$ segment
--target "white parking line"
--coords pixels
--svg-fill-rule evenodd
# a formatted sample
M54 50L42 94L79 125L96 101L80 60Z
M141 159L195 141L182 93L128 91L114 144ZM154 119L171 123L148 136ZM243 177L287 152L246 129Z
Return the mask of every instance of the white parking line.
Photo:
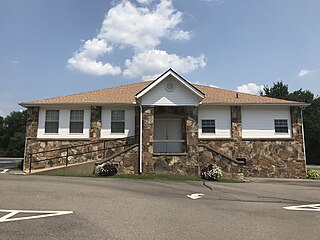
M311 204L307 205L303 205L295 206L284 207L284 209L290 210L303 211L319 211L320 213L320 204Z
M12 221L25 220L32 219L49 217L56 216L64 215L74 213L71 211L38 211L20 210L0 210L0 212L3 212L8 213L0 218L0 223L3 222L8 222ZM14 216L20 213L33 213L36 215L25 217L21 217L11 218Z
M9 169L4 169L4 170L0 172L1 173L5 173L9 171Z

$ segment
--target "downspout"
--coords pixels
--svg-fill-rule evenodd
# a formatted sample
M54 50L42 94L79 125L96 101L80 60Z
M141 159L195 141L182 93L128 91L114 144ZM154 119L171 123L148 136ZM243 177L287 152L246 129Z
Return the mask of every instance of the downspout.
M23 167L22 171L25 172L27 171L27 166L25 165L27 161L27 143L29 138L27 136L25 137L24 152L24 156L22 169ZM31 161L31 158L29 158L29 161Z
M143 130L142 125L143 121L142 120L142 106L140 103L140 123L139 132L140 130L139 135L139 172L137 173L142 174L142 128Z
M303 114L303 110L305 109L301 108L301 117L302 129L303 143L304 159L305 164L306 168L305 166L306 176L307 174L307 168L306 155L305 140L304 129Z

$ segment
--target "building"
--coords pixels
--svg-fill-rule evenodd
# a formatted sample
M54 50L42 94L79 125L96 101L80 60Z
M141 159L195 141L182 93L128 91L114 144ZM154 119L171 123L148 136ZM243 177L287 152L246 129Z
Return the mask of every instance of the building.
M117 165L119 171L126 173L152 173L199 174L200 169L211 163L217 163L227 174L242 172L247 176L304 178L306 174L302 114L302 110L307 104L303 103L258 96L190 83L170 68L154 81L142 82L78 94L20 103L28 109L27 136L24 169L35 169L74 164L90 161L101 162L107 160Z

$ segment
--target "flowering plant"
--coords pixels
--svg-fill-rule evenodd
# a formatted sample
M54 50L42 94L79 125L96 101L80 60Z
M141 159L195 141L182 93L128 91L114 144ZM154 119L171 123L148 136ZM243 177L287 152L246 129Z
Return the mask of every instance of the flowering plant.
M223 173L220 167L219 167L215 164L210 164L209 166L201 170L201 177L204 179L208 180L212 180L216 181L222 177L223 175Z

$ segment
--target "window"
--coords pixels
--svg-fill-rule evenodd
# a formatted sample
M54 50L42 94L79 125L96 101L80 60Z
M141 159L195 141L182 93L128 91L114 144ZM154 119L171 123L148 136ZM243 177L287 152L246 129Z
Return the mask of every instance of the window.
M58 133L59 125L59 110L46 110L45 127L45 133Z
M70 133L83 133L84 121L84 111L82 110L71 110L70 113L70 125L69 129Z
M274 120L275 128L275 133L288 133L288 120L286 119L276 119Z
M215 133L215 121L214 119L211 119L207 120L202 120L202 133Z
M124 133L125 125L125 111L123 110L112 110L111 113L111 133Z

